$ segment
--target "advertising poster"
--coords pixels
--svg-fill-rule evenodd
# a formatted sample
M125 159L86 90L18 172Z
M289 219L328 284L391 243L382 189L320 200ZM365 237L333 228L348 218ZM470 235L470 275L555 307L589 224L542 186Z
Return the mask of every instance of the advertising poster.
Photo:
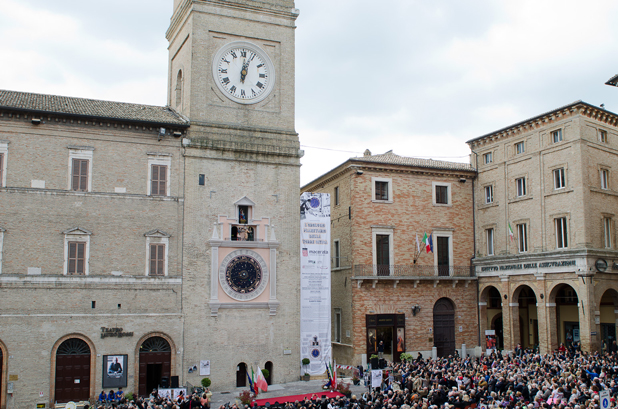
M210 375L210 360L201 360L200 363L200 374L201 376Z
M311 375L319 375L326 372L326 363L331 362L331 271L330 248L331 244L330 233L330 195L323 193L303 193L300 198L301 238L300 244L301 248L301 321L300 326L301 334L301 359L309 358L310 364L301 368L302 373L307 373Z
M486 339L486 353L489 354L496 351L497 342L495 332L495 330L487 330L485 331Z
M126 367L128 355L103 355L103 380L102 384L103 388L110 388L127 387L127 380Z

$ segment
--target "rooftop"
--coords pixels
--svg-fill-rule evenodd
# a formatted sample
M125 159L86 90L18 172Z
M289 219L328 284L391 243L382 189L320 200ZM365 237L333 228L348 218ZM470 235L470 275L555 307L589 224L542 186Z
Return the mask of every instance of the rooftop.
M357 162L371 162L388 164L412 166L416 167L436 169L474 171L475 169L468 163L452 162L429 159L422 159L418 158L401 156L394 153L391 150L383 154L372 155L367 150L365 156L350 158L350 161Z
M27 111L37 113L63 114L73 116L88 117L164 125L169 125L183 127L189 127L189 121L168 107L157 106L99 100L32 93L4 90L0 90L0 108Z

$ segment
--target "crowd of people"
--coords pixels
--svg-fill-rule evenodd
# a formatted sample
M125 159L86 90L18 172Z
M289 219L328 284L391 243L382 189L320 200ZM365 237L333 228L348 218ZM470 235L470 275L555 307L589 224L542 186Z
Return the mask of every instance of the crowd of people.
M608 404L610 408L618 408L618 353L613 345L601 353L590 353L582 352L571 345L549 354L542 354L519 347L512 353L503 355L499 350L479 358L454 356L436 359L424 359L420 356L411 362L393 363L383 372L382 384L377 389L367 386L366 393L329 399L321 398L315 395L302 401L278 405L277 409L466 409L478 408L503 409L604 409L600 398L609 393ZM119 408L136 409L210 409L210 396L195 393L188 396L181 396L175 400L152 395L148 398L128 402L118 401ZM244 409L242 404L226 404L218 409Z

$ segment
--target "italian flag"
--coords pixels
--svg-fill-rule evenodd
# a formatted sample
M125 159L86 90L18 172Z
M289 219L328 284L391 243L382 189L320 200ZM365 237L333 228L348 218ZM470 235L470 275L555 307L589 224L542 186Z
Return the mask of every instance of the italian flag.
M510 222L508 222L508 229L509 235L511 242L514 238L514 234L510 224Z
M255 381L255 385L257 390L258 388L264 392L267 392L268 386L267 382L259 366L257 366L257 377Z

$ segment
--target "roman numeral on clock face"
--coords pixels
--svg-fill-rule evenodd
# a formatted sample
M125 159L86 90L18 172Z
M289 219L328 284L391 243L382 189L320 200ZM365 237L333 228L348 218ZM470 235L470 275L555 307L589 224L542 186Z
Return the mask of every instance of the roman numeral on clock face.
M236 86L232 86L230 89L230 93L234 94L237 88Z
M245 57L246 59L247 55L247 51L245 50L241 50L240 55L241 53L241 57Z
M226 77L222 79L222 81L224 85L228 85L230 82L229 78L227 77Z
M246 97L245 90L243 90L245 89L241 90L241 97L244 98Z
M219 72L222 73L228 73L228 70L226 69L219 69Z
M230 53L233 57L235 60L237 57L237 56L234 50L233 49Z
M259 88L261 89L265 86L260 82L259 82L255 85Z

